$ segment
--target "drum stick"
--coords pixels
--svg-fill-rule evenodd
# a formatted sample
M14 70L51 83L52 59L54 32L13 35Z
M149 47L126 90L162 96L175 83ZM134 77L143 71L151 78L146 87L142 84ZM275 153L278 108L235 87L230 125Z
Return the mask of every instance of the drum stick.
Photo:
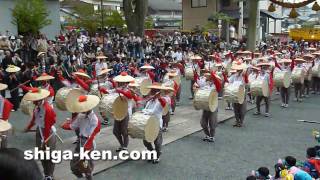
M296 120L299 122L309 123L316 124L320 124L320 122L316 121L300 120Z
M62 67L66 73L69 78L71 78L71 77L64 65L62 63Z
M99 93L102 99L102 94L100 90L100 87L99 76L97 76L98 88Z
M30 82L30 80L29 80L25 81L25 82L20 84L15 88L10 90L10 92L14 91L20 88L20 86L24 85Z
M45 141L46 144L51 138L54 134L53 132Z

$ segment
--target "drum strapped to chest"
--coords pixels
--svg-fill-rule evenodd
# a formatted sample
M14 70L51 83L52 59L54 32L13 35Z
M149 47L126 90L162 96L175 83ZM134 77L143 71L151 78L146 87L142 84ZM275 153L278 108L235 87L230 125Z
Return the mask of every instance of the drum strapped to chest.
M269 95L269 86L267 81L265 80L261 80L257 79L257 80L252 81L250 85L250 91L253 96L261 96L268 97Z
M146 140L148 142L154 142L157 137L159 133L160 127L160 123L158 119L155 116L143 113L144 112L135 112L132 116L128 124L128 134L133 138L137 138Z
M55 99L56 105L59 110L63 111L67 111L66 104L66 100L67 96L72 89L76 89L74 88L65 87L61 88L57 91Z
M91 95L95 95L101 98L101 94L99 90L99 86L102 87L109 89L108 88L108 87L106 83L99 83L99 84L97 83L92 85L91 85L89 94Z
M320 77L320 64L315 64L314 67L313 66L311 72L312 70L312 76L315 77Z
M8 133L12 128L12 126L8 121L0 120L0 149L8 147L7 146L7 137Z
M128 102L127 98L123 96L119 96L119 94L115 93L111 93L113 94L107 94L102 97L100 102L98 106L100 112L102 116L112 118L118 121L120 121L124 119L128 114Z
M33 111L35 107L35 106L32 101L27 101L23 99L25 98L22 98L20 105L20 106L22 113L25 113L23 114L31 116L33 115Z
M193 80L194 78L194 71L192 67L187 67L185 70L185 74L186 80Z
M181 82L181 76L179 75L175 76L173 79L179 86ZM169 77L167 73L164 77L164 81L166 81L170 78Z
M245 86L243 84L239 83L231 83L233 84L228 84L225 88L224 95L224 99L228 102L232 103L236 103L243 104L245 97Z
M305 74L303 69L299 69L295 68L292 72L292 77L291 75L292 79L292 82L295 83L299 83L303 84L304 82L305 77L304 76Z
M290 86L291 80L291 76L290 72L286 71L280 71L278 72L274 72L274 81L275 87L281 87L288 88Z
M138 77L135 79L135 83L139 84L139 88L141 95L146 96L144 95L148 95L151 90L151 89L146 88L151 85L152 85L152 80L146 77Z
M168 114L169 112L170 106L169 108L170 104L168 103L166 103L165 107L163 109L162 115L164 116Z
M218 94L216 90L212 89L200 89L195 92L195 96L193 101L193 105L196 110L205 110L213 112L215 112L218 107Z

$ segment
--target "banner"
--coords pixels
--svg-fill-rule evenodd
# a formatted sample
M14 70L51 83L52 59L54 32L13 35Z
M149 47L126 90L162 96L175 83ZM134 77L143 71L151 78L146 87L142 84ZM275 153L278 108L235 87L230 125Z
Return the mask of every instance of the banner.
M319 41L320 39L320 29L316 28L298 28L294 29L290 29L289 31L289 37L295 40L303 40L301 39L308 41Z

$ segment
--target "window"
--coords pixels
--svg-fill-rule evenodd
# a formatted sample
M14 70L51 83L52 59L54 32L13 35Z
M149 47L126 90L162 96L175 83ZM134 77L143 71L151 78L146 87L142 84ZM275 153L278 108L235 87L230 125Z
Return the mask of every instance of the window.
M231 1L229 0L223 0L222 2L222 6L225 7L229 7L231 5Z
M191 6L192 8L207 7L207 0L191 0Z

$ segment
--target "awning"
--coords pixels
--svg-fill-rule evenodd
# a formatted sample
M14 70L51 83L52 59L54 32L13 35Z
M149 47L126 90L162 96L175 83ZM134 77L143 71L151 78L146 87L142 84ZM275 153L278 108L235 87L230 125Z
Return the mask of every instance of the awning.
M220 11L220 12L225 14L234 19L239 19L240 17L240 10L238 9L230 10L226 10L224 9Z
M270 12L267 10L261 9L260 12L261 16L268 16L266 17L271 18L277 20L281 20L284 18L282 17L278 14L271 12Z

